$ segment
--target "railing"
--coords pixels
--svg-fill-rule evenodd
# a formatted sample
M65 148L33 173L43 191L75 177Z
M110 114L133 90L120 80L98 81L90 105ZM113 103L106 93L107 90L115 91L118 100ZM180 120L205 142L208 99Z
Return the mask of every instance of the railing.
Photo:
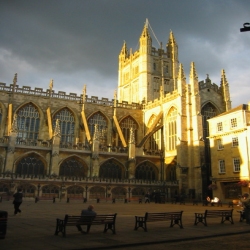
M0 91L11 92L21 94L38 96L45 97L49 97L53 98L66 100L75 101L80 104L82 104L82 95L78 96L77 95L76 93L71 93L67 94L67 93L63 91L59 91L56 94L54 90L46 89L45 91L41 88L30 89L32 88L28 86L18 87L20 86L16 84L15 89L13 84L10 84L10 86L6 86L6 84L0 82ZM99 99L97 98L99 97L95 96L88 97L86 94L85 103L97 104L100 105L110 106L114 106L114 99L110 100L107 98L103 98ZM118 103L117 101L117 107L133 109L142 109L142 105L138 103L135 103L129 104L126 102ZM13 90L14 87L14 92Z
M161 181L153 180L131 179L111 179L107 178L89 177L76 177L78 176L73 177L57 176L56 174L50 175L22 175L9 172L5 172L0 174L0 180L12 181L13 182L20 180L27 180L40 181L53 182L53 184L57 184L60 185L63 183L61 182L66 183L70 182L75 185L80 185L84 184L87 185L93 184L113 185L111 184L119 185L130 184L137 185L142 186L140 185L155 186L163 187L170 186L178 186L178 180L174 181Z

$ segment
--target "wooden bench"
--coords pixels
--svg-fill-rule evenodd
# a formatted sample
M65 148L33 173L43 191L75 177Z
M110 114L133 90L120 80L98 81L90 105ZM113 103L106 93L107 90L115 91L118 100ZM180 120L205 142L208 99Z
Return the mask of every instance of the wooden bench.
M233 213L233 209L229 210L205 210L205 213L195 213L195 220L194 225L198 225L196 224L201 223L207 226L207 218L210 217L221 217L221 223L225 223L223 222L228 221L232 223L230 224L234 224L232 215Z
M115 227L116 215L118 214L114 213L116 214L106 214L93 216L83 215L85 216L78 215L80 216L68 215L66 214L64 219L56 219L56 225L55 236L56 234L57 236L60 231L62 233L64 238L66 235L66 227L69 226L76 226L74 227L85 225L87 226L87 230L86 233L88 233L92 225L104 225L104 229L103 233L107 233L107 230L111 230L114 234L116 234Z
M154 213L150 213L146 212L145 215L146 216L135 216L135 225L134 230L137 230L139 227L143 228L146 233L147 231L147 222L167 221L171 220L170 221L170 227L172 227L177 224L181 228L183 228L182 221L182 215L183 211L179 211L177 212L172 212Z

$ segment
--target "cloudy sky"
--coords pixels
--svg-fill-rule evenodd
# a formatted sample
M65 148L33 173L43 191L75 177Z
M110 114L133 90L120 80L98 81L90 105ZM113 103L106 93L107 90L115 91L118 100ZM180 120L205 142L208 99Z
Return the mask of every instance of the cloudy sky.
M15 73L18 73L18 85L35 87L48 88L50 79L54 79L54 90L82 94L83 85L87 84L87 95L102 97L113 98L114 91L117 87L118 75L118 56L125 39L128 48L132 48L133 52L138 49L138 41L147 17L158 40L165 45L168 40L170 29L174 34L179 47L179 60L183 65L188 81L190 64L194 60L200 82L205 79L207 73L213 82L219 85L220 81L221 70L225 69L231 92L232 108L250 100L250 32L239 32L245 22L250 22L250 7L249 0L91 0L0 0L0 81L11 85ZM159 49L158 41L153 38L153 45Z

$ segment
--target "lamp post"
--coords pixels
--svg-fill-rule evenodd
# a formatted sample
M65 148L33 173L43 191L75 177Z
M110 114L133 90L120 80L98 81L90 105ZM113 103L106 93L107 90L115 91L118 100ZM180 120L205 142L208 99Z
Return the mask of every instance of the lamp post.
M240 32L243 32L250 31L250 23L244 23L243 26L244 27L240 29Z
M87 198L88 186L86 184L85 190L86 194L85 192L85 200L87 203Z

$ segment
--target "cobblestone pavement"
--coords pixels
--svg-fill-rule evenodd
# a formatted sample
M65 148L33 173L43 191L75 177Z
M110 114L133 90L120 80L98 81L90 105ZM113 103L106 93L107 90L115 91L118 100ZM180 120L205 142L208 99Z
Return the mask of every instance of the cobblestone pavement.
M249 244L250 226L243 222L239 222L239 214L235 211L240 209L234 206L234 224L232 225L227 221L223 224L220 223L220 218L209 218L207 228L202 224L194 225L194 212L203 212L207 209L231 209L224 204L222 208L212 207L205 207L200 204L198 206L190 204L183 205L166 203L167 204L139 204L136 202L125 204L121 202L112 203L103 201L97 204L94 200L91 204L93 204L97 213L117 213L116 230L118 234L114 235L109 231L106 234L102 233L104 226L92 226L89 235L81 235L74 226L67 228L67 237L63 239L62 235L54 236L56 222L56 218L64 218L65 214L69 214L78 215L82 209L86 208L90 202L84 204L79 201L74 201L67 203L64 201L53 203L50 201L40 201L36 203L32 200L26 200L20 207L22 211L21 215L13 216L13 205L11 201L3 201L0 205L0 210L7 211L9 214L6 237L0 241L0 250L25 249L47 250L60 249L74 249L78 250L83 249L130 249L137 250L141 249L146 250L150 248L165 249L210 249L214 247L222 249L236 248L245 249L250 249ZM170 229L170 222L162 222L148 223L148 232L144 232L141 228L134 232L134 215L141 216L148 212L182 211L183 211L183 223L184 229L180 229L177 225Z

